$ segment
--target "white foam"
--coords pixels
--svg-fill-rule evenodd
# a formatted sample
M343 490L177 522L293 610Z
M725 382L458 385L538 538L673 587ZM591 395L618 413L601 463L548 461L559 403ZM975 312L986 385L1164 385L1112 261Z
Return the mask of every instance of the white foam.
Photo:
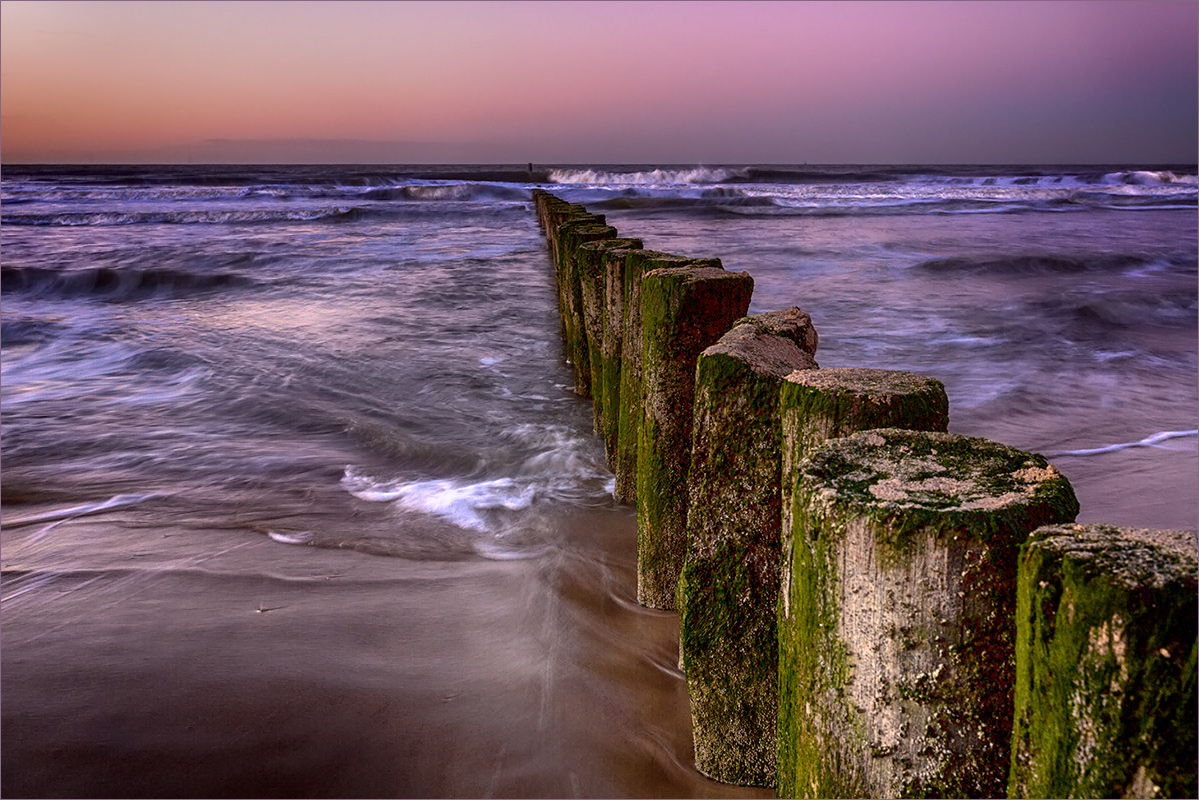
M512 446L507 455L523 452L530 455L513 460L507 475L486 477L412 478L379 478L365 474L353 466L347 466L341 484L350 494L364 501L393 503L397 508L435 516L466 530L490 531L505 527L512 517L530 509L538 502L567 502L590 501L611 495L615 481L603 466L600 452L596 446L566 425L517 425L502 432L500 438Z
M672 185L718 183L726 180L735 175L732 170L698 167L689 169L675 170L656 169L649 171L623 173L598 170L552 170L549 174L550 181L559 184L586 185Z
M275 541L286 544L303 545L308 544L311 539L311 533L304 531L290 531L286 532L274 531L267 531L268 537Z
M1181 174L1170 171L1154 171L1132 170L1109 173L1104 175L1103 182L1107 184L1116 184L1146 186L1175 184L1188 185L1196 185L1199 181L1199 175Z
M1048 457L1096 455L1120 450L1133 447L1144 446L1156 447L1161 442L1169 439L1193 436L1199 436L1199 429L1183 431L1165 431L1156 433L1141 440L1134 442L1113 444L1097 448L1086 449L1057 451L1043 454Z
M378 502L393 502L399 508L432 515L444 519L461 528L483 532L490 527L486 512L498 510L519 511L531 506L537 494L536 486L531 482L522 482L509 478L472 482L460 479L441 479L406 481L400 480L376 482L368 477L357 474L352 467L347 467L342 483L352 495L364 500Z

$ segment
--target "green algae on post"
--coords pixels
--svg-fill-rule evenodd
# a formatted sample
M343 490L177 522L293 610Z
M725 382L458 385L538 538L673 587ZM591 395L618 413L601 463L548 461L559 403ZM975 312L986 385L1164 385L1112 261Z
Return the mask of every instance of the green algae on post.
M636 488L638 528L638 600L645 606L673 610L676 603L676 589L686 550L687 477L691 451L691 434L696 363L701 351L714 344L748 310L754 280L746 273L732 273L716 268L691 266L648 270L641 279L641 312L642 348L641 375L642 419L637 438Z
M558 272L561 299L565 310L566 354L573 367L575 394L589 398L591 382L590 355L585 326L580 275L578 264L578 248L586 242L616 238L617 234L616 228L581 220L576 222L573 218L559 226L560 260Z
M569 341L568 334L569 315L568 288L564 275L564 246L561 240L565 230L572 225L591 224L596 225L603 224L604 220L603 216L590 214L581 206L562 204L547 207L546 226L546 237L554 272L557 291L562 338L565 344ZM569 361L569 349L566 357Z
M859 368L829 368L816 371L800 371L788 377L780 389L784 434L784 487L794 483L794 472L809 450L829 439L872 428L893 427L917 430L946 431L948 423L948 398L943 384L935 379L906 371Z
M551 209L559 209L569 205L567 202L541 189L534 189L531 194L538 222L546 236L548 245L550 236L549 215Z
M673 254L649 250L634 250L628 252L624 261L624 276L621 285L623 292L623 311L620 380L616 455L613 470L615 477L614 497L620 503L636 503L636 489L639 435L642 418L642 325L641 282L643 274L653 269L689 265L721 269L719 259L691 259Z
M1036 530L1021 550L1018 593L1015 707L1009 797L1197 797L1196 675L1197 587L1196 534L1189 531L1163 531L1076 524L1048 526Z
M1041 525L1072 521L1079 508L1070 483L1040 456L983 439L942 433L891 429L873 429L824 442L797 465L791 498L792 528L783 534L783 572L779 606L779 795L787 797L999 797L1007 791L1013 701L1017 554L1028 534Z
M715 780L742 785L774 786L776 761L777 667L776 611L780 566L780 444L779 387L785 376L799 369L815 369L817 337L809 316L797 308L740 319L716 344L704 350L697 363L687 517L687 554L678 585L680 644L691 706L697 770Z
M603 285L601 359L602 367L602 388L600 394L602 429L607 467L614 473L618 472L616 465L619 442L620 399L623 365L623 345L625 306L624 294L627 250L604 251L601 257ZM616 498L621 499L620 491L614 491Z
M610 425L604 400L609 390L604 386L605 370L602 350L604 334L605 298L605 262L611 258L623 259L623 251L642 248L642 240L631 238L612 238L585 242L576 249L576 260L581 294L584 328L588 352L587 362L584 366L589 369L591 393L593 400L593 423L595 432L603 438L607 449Z

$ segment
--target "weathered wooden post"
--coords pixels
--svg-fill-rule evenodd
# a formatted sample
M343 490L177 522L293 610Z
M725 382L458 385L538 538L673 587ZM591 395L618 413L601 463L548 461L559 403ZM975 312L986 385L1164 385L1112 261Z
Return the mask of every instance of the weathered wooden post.
M1079 508L1070 483L1042 457L987 440L949 434L888 428L865 431L825 442L796 467L791 498L792 529L784 532L783 574L779 608L779 795L786 797L999 797L1006 792L1010 752L1014 671L1017 550L1033 529L1045 524L1072 521Z
M777 667L776 610L779 580L781 471L779 389L784 377L796 370L816 369L817 334L808 315L797 308L743 318L697 359L686 536L687 551L678 586L681 655L687 679L693 723L696 767L705 775L727 783L774 786L776 760Z
M636 494L639 432L643 415L642 358L643 343L642 330L641 280L646 272L660 268L689 266L721 269L719 259L693 259L652 250L634 250L628 252L624 260L623 278L620 282L620 289L623 296L622 311L620 387L616 456L613 470L615 477L614 497L618 502L635 503ZM609 304L614 299L609 292ZM617 317L614 310L611 318Z
M606 308L605 275L606 263L617 261L623 264L624 251L643 248L641 240L632 238L612 238L584 242L576 249L576 259L581 296L585 333L589 356L586 365L590 372L590 384L593 401L593 420L595 432L604 439L606 450L609 446L609 433L615 426L607 415L611 409L607 399L614 389L605 385L605 375L609 373L616 382L615 393L619 392L619 363L605 370L603 343L605 332L605 317L610 311Z
M1009 797L1197 797L1196 681L1197 581L1196 534L1188 531L1159 531L1090 524L1046 526L1034 532L1022 549L1019 568L1015 705Z
M946 432L948 423L948 399L943 384L938 380L906 371L863 368L825 368L817 372L801 371L789 376L781 388L781 411L783 419L783 484L789 494L796 468L811 449L830 439L873 428L891 427ZM789 503L784 502L784 530L790 530Z
M732 437L723 448L710 447L712 458L704 465L700 444L700 403L697 396L691 482L693 510L709 509L709 513L688 513L688 554L679 588L680 634L692 705L698 766L709 776L729 782L775 785L778 654L776 630L781 531L789 530L789 490L783 503L783 464L798 464L806 447L865 428L900 427L945 431L949 404L941 382L901 371L858 369L797 370L773 381L774 395L760 398L759 405L773 404L777 431L771 452L764 443L771 440L732 410L744 404L743 391L767 391L765 375L749 376L743 367L744 382L722 377L714 408ZM696 497L708 476L726 491L703 500ZM803 332L815 350L815 330ZM736 486L736 480L745 475L754 477ZM732 363L723 358L709 367ZM709 348L698 369L704 371ZM704 381L697 378L697 391L702 392ZM755 492L769 492L749 502Z
M554 268L555 282L558 295L558 307L560 316L561 334L564 344L569 342L568 329L569 316L568 285L564 280L561 238L564 230L569 225L581 225L585 224L602 225L604 221L603 216L590 214L583 206L563 203L550 204L547 200L545 223L545 233L551 261ZM567 346L566 357L570 360L570 350Z
M613 473L617 473L617 468L621 407L620 397L623 368L623 341L625 322L625 279L627 250L604 251L601 258L603 276L603 304L601 354L602 370L601 415L605 425L601 432L604 442L607 465ZM613 491L617 499L621 499L620 491Z
M559 203L547 206L545 228L547 243L553 263L557 265L559 260L560 228L564 223L574 220L578 221L586 220L596 224L604 224L605 220L603 215L595 215L587 211L584 206L576 204Z
M574 391L581 396L589 398L591 383L590 357L583 310L582 289L577 255L579 246L586 242L616 238L617 232L614 227L594 223L583 218L570 218L558 226L559 253L558 276L560 291L560 300L565 310L565 338L567 358L572 364L575 380Z
M531 194L538 222L547 236L547 244L549 232L548 223L548 213L551 208L556 208L568 205L565 201L542 189L534 189Z
M686 550L687 476L690 462L696 363L701 351L714 344L747 311L754 283L748 273L733 273L711 267L676 267L650 270L641 279L642 376L642 419L637 441L638 600L644 605L665 609L675 609L677 584Z

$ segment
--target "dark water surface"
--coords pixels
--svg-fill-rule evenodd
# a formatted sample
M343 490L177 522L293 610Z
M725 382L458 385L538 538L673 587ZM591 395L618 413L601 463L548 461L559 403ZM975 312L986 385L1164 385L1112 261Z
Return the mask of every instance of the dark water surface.
M1196 174L1194 168L742 168L518 170L499 168L5 168L2 186L3 327L0 642L2 786L5 796L765 796L710 781L694 771L675 616L635 604L635 514L614 502L588 403L572 395L560 345L552 275L529 197L537 185L584 204L651 248L720 259L755 276L754 312L797 305L810 313L820 335L819 364L913 369L946 382L952 429L1047 454L1075 484L1085 521L1195 529L1199 515Z

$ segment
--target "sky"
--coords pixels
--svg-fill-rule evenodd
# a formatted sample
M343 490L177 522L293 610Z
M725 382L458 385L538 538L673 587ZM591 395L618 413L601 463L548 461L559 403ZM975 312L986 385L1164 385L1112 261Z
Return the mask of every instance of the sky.
M1192 0L1053 0L1049 2L545 2L32 2L0 1L0 160L4 163L570 163L585 164L1012 163L1195 164L1199 142L1199 3Z

